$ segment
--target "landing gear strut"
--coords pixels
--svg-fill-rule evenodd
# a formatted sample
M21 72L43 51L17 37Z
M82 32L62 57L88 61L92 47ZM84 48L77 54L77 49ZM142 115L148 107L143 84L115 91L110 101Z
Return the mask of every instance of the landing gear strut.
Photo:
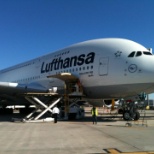
M128 102L123 102L122 111L123 109L123 119L128 121L129 120L138 120L140 118L140 114L138 110L138 106L133 102L132 101L130 102L126 103ZM140 100L141 101L145 101L146 95L144 92L142 94L141 92L138 96Z

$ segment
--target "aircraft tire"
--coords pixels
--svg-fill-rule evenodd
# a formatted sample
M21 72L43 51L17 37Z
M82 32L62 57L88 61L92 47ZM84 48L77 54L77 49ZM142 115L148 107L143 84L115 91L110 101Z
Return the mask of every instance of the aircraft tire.
M68 115L68 119L71 120L75 120L76 118L76 113L71 113Z
M140 114L137 110L135 113L135 118L134 119L135 121L139 119L140 118Z
M130 116L129 111L125 111L123 114L123 119L127 121L130 120Z

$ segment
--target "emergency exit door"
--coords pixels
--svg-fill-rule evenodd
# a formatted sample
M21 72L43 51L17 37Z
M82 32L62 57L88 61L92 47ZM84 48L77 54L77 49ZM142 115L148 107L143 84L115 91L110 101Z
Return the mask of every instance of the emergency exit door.
M107 57L103 57L99 59L99 75L102 76L108 75L108 70L109 58Z

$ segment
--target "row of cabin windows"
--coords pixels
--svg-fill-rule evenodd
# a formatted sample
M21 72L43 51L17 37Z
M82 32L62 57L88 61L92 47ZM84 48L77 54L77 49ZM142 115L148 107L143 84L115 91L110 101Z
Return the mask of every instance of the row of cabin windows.
M59 72L56 72L56 74L63 73L70 73L75 71L79 71L86 70L93 69L93 66L88 66L86 67L82 67L70 69ZM13 82L24 82L38 79L41 77L39 76L33 76L35 77L31 77L18 80L17 80Z
M60 53L54 56L55 57L59 57L69 53L71 51L66 51L61 53Z
M28 63L26 64L13 67L6 69L0 71L2 73L8 72L11 71L22 68L28 66L32 65L33 64L34 64L34 62L32 63Z
M18 82L16 83L20 82L24 82L33 80L40 79L40 76L35 76L33 77L25 78L14 81L12 82Z
M68 73L75 72L76 70L76 72L84 70L88 70L93 69L93 64L92 66L82 67L76 68L65 70L58 72L55 73L57 74L64 73Z

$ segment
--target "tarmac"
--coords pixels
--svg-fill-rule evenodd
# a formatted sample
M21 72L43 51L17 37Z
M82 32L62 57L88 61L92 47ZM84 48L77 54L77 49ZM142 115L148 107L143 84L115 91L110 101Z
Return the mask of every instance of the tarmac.
M143 120L143 115L141 116L141 120L137 122L127 122L131 124L130 128L125 120L124 122L120 115L113 115L105 113L100 111L97 124L92 124L92 119L89 112L89 107L86 110L85 118L81 120L73 121L58 121L58 123L49 122L39 123L40 122L34 123L10 122L12 117L17 117L21 116L20 114L6 115L0 115L0 154L70 154L74 153L81 154L85 153L92 154L111 153L115 154L120 153L131 153L137 154L154 153L154 110L146 111L146 116Z

